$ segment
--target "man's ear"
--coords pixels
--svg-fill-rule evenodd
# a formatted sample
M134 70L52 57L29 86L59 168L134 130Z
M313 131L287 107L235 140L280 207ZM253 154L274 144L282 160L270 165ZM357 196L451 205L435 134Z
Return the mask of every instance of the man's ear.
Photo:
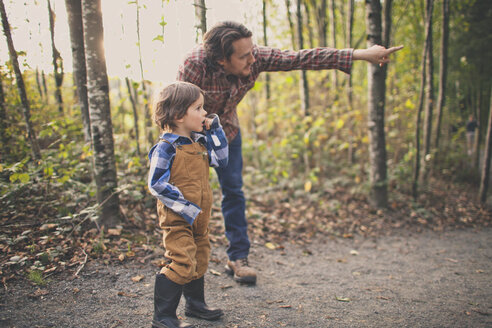
M218 60L217 59L217 63L221 66L224 67L226 61L225 58L224 59Z

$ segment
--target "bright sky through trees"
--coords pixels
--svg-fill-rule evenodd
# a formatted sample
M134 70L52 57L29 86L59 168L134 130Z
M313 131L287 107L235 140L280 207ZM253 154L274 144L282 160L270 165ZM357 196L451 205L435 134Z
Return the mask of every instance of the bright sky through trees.
M144 73L145 78L152 81L170 82L174 80L181 59L195 44L196 36L193 0L171 0L162 2L157 0L140 0L140 27ZM112 76L129 77L140 81L136 28L136 5L127 0L102 0L105 46L108 74ZM17 51L25 51L26 55L19 58L20 64L25 63L33 69L38 67L46 72L52 72L52 60L48 17L47 0L31 0L27 1L5 0L7 13L12 29L14 44ZM221 0L207 0L207 23L208 27L221 20L235 20L248 25L255 35L261 38L261 1ZM72 59L66 9L64 0L51 0L56 16L55 43L63 58L65 71L71 71ZM8 59L7 46L2 32L0 51L0 60L2 64ZM165 23L164 42L153 39L162 34L161 20L163 15Z

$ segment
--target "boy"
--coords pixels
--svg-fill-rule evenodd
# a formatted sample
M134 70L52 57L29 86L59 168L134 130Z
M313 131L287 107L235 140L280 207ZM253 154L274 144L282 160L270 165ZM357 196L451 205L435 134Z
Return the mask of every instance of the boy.
M217 115L207 116L207 112L203 109L204 99L201 89L191 83L183 82L176 82L164 88L159 95L154 114L154 121L164 131L171 131L162 134L158 143L152 147L149 153L150 165L148 184L150 192L158 199L157 206L160 227L163 231L163 241L166 252L167 263L156 276L154 296L154 317L151 325L156 328L193 327L177 319L176 310L183 293L186 300L185 315L214 321L223 315L222 310L208 307L204 299L204 275L207 270L210 252L210 244L208 236L208 226L212 202L212 195L209 183L209 166L222 167L226 166L228 161L228 144Z

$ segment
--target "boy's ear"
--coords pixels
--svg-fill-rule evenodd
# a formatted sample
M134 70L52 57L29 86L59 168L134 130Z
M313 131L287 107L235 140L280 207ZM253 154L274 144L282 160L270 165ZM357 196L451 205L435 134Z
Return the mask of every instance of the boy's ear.
M178 119L176 118L173 120L177 123L183 123L184 121L184 116Z

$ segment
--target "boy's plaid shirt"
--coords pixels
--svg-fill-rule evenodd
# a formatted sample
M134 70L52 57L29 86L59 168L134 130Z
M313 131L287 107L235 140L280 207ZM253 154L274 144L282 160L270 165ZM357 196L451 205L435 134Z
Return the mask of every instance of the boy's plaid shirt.
M199 206L185 199L180 190L169 182L171 169L176 152L176 147L180 145L193 143L190 139L171 133L165 133L159 138L163 139L153 146L149 152L150 167L148 179L148 187L152 195L153 195L167 207L183 217L191 226L201 210ZM215 167L223 167L227 166L229 153L227 140L224 132L219 122L219 118L215 115L211 128L205 134L199 133L192 133L192 139L196 142L200 142L206 146L209 158L209 165Z
M202 45L195 48L185 59L183 64L179 68L177 80L190 82L200 87L205 93L205 101L204 108L210 113L215 113L219 115L229 142L233 140L239 131L239 123L237 115L237 105L245 95L254 85L256 80L261 72L276 71L305 70L338 69L346 73L351 72L353 49L344 49L340 50L329 48L323 48L307 49L298 51L284 50L259 46L254 46L253 55L256 61L252 64L250 76L244 77L228 76L221 65L210 63L206 58L204 49Z

